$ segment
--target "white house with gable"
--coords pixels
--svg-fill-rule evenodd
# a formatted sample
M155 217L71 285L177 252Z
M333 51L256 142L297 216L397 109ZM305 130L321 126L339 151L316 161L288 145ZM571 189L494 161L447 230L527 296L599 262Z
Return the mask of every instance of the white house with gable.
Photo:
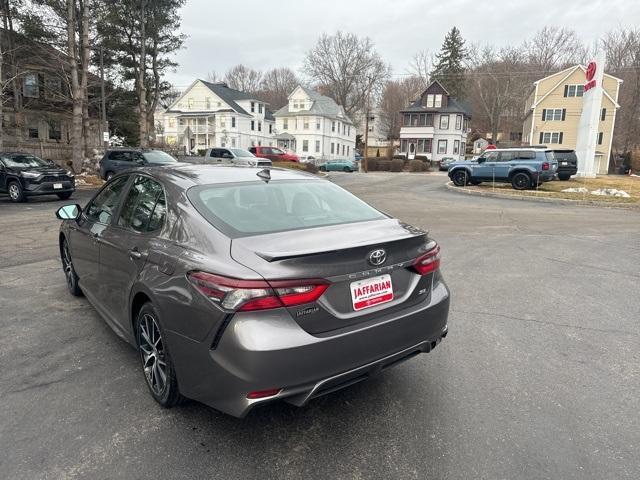
M276 121L276 133L277 145L281 148L295 151L298 155L326 159L353 158L355 146L356 129L353 123L346 115L343 107L339 105L332 99L302 86L297 86L288 97L288 103L274 114Z
M275 120L266 103L258 99L255 95L232 89L224 83L212 83L198 79L191 84L173 104L163 113L161 131L158 136L164 140L165 144L184 148L185 152L194 153L214 147L234 147L247 149L256 145L275 146Z

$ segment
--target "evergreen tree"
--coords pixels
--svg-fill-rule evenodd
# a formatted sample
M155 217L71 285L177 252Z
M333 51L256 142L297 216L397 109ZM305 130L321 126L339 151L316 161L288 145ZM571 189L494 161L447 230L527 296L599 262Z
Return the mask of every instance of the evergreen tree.
M454 26L445 37L440 53L436 54L437 62L431 74L431 79L439 81L454 98L464 98L465 94L464 61L467 54L465 47L465 42L461 35L460 30Z

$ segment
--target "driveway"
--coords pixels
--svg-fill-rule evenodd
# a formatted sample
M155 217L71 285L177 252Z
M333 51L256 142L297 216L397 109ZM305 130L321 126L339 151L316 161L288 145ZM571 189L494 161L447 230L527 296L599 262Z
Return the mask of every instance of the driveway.
M135 352L113 334L86 301L67 294L58 259L56 210L61 201L40 199L17 205L0 196L0 477L13 479L66 478L116 479L281 478L287 479L368 478L511 479L637 479L640 474L640 212L462 196L445 189L442 175L375 173L363 174L332 174L329 178L383 210L430 231L443 247L442 268L453 294L449 336L433 352L419 356L371 380L318 399L301 409L280 403L257 410L243 420L231 418L194 402L166 411L157 406L147 392ZM76 194L84 203L90 192Z

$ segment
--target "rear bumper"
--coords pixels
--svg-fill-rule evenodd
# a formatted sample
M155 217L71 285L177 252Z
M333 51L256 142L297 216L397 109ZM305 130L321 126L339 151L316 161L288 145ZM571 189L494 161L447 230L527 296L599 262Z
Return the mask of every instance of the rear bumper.
M257 315L249 313L235 314L214 350L211 346L218 332L213 331L204 342L194 342L169 331L168 339L178 376L181 391L185 395L234 416L243 417L257 405L281 399L299 406L318 396L340 389L364 379L419 353L431 351L446 335L448 330L449 291L439 275L430 295L424 302L386 316L383 310L375 321L332 332L326 336L312 335L303 330L286 311L277 309ZM262 399L247 399L247 393L275 388L281 390L277 395Z
M577 172L577 166L561 166L557 168L556 174L562 174L575 175Z

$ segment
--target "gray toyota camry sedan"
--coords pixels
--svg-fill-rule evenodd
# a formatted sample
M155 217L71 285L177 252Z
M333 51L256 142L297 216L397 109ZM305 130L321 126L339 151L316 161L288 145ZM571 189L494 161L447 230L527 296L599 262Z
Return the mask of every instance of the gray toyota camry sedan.
M314 398L355 383L436 346L448 331L449 292L440 272L440 247L427 233L384 214L333 183L305 173L281 169L263 170L247 167L175 164L171 166L129 171L115 176L84 206L67 204L56 213L63 220L59 236L60 253L68 287L73 296L84 294L113 330L137 349L150 393L161 406L170 407L189 397L235 416L244 416L257 405L281 399L300 407Z

